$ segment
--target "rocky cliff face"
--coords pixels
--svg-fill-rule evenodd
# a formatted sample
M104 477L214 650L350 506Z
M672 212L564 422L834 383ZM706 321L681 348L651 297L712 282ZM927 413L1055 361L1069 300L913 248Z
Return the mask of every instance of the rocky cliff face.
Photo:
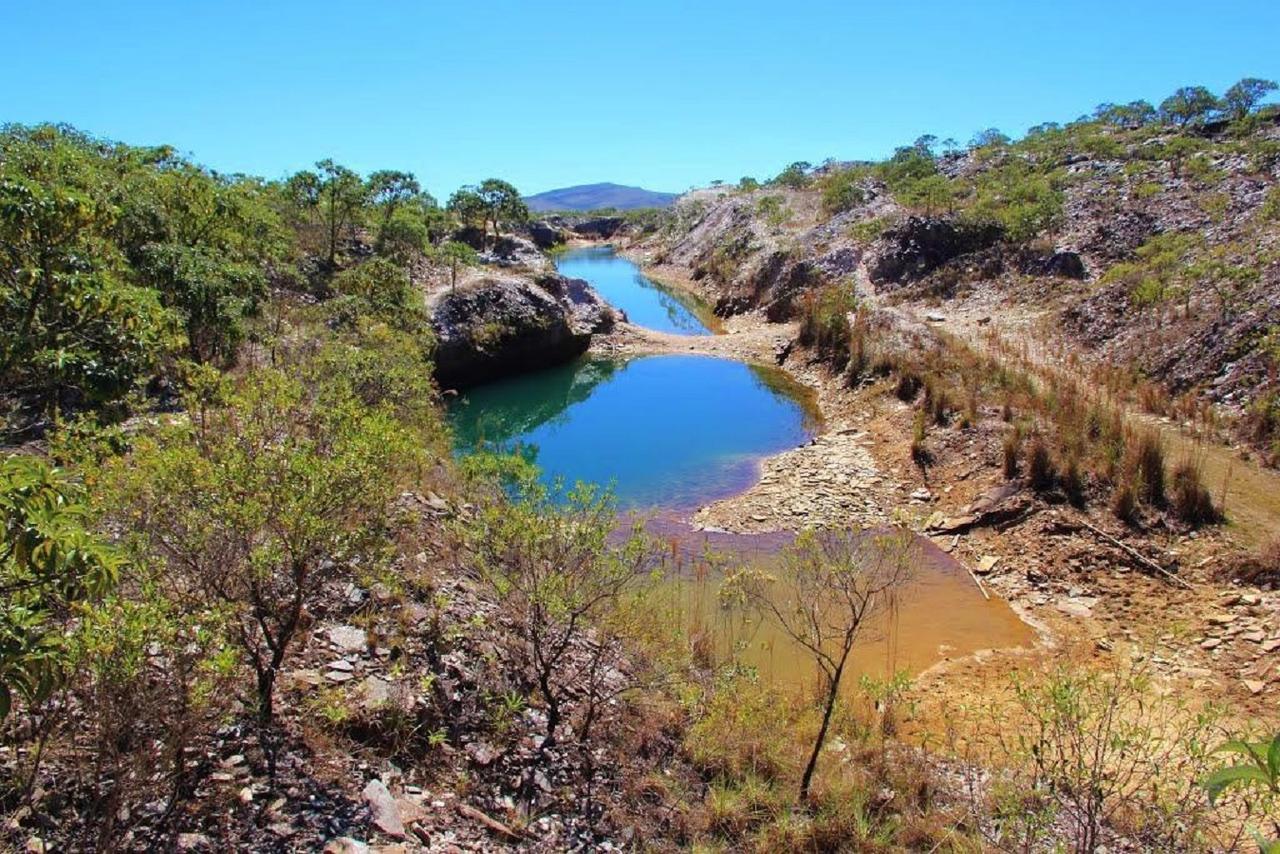
M805 291L831 284L857 289L864 296L948 311L1004 311L1023 319L1036 315L1089 359L1126 365L1177 393L1192 392L1241 410L1280 396L1276 357L1267 355L1280 327L1280 126L1269 118L1243 130L1202 129L1198 134L1157 126L1129 130L1088 124L994 150L978 150L937 159L933 190L942 184L945 202L891 185L893 170L862 166L853 202L836 214L823 201L840 164L812 173L809 187L766 186L749 190L722 187L691 192L679 200L658 226L631 246L654 262L686 268L722 316L759 309L772 321L791 318Z
M615 322L614 310L584 281L546 273L534 276L489 276L437 296L430 308L432 325L436 334L435 371L437 381L442 388L460 388L505 376L539 369L573 359L587 350L593 334L610 330Z

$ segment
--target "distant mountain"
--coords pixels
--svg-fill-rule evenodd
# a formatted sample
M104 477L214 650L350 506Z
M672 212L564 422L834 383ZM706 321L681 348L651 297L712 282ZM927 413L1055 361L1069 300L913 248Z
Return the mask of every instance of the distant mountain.
M537 212L560 211L585 211L612 208L623 210L668 206L677 198L678 194L649 191L641 188L624 186L607 182L556 189L526 197L525 202L531 210Z

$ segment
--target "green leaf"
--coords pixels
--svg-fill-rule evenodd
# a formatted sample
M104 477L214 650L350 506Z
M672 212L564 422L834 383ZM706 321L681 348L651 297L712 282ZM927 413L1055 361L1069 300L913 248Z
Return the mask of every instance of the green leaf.
M1222 769L1210 775L1202 782L1202 786L1207 790L1211 805L1214 804L1223 791L1234 785L1240 784L1257 783L1269 787L1270 781L1265 772L1256 766L1240 765Z

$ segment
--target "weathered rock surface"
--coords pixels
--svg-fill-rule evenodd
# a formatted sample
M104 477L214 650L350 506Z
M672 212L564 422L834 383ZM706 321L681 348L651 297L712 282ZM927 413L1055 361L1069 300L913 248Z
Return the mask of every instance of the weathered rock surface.
M431 308L431 322L436 335L435 376L442 388L464 387L506 375L540 369L572 359L586 350L594 333L611 330L616 312L585 282L550 273L536 277L489 277L436 297Z
M993 246L1004 236L999 226L962 224L948 219L912 216L883 235L878 252L868 263L868 276L874 284L907 283L920 279L955 258Z

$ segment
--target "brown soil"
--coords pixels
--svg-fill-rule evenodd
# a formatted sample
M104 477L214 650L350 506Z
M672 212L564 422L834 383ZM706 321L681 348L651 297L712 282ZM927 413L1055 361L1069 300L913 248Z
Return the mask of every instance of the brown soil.
M1001 530L985 527L934 541L979 574L988 593L1005 599L1039 633L1031 648L997 649L945 660L918 677L913 688L918 732L937 727L957 704L973 704L1004 692L1013 671L1042 670L1068 654L1103 665L1121 656L1145 656L1168 690L1191 701L1229 700L1235 712L1269 726L1280 721L1280 675L1273 652L1280 649L1280 597L1274 592L1242 588L1219 579L1224 566L1266 531L1280 531L1280 477L1238 457L1229 447L1194 445L1171 425L1164 425L1172 460L1195 449L1217 500L1228 468L1231 472L1226 508L1232 525L1185 534L1158 528L1140 532L1122 527L1101 505L1085 511L1033 501L1031 514ZM895 399L881 383L854 389L787 346L796 333L792 324L771 324L756 312L728 319L724 335L691 340L626 326L594 346L606 353L694 352L766 363L781 361L788 374L815 391L826 430L811 444L762 461L762 479L747 491L698 510L694 524L735 531L794 530L816 526L881 524L897 520L924 531L927 520L961 515L971 501L1001 482L998 412L984 412L971 429L948 428L931 435L936 457L925 478L909 457L914 408ZM1043 327L1038 311L1005 308L1004 300L980 299L947 308L946 329L978 344L993 326L1019 332L1024 352L1054 350L1028 344ZM1109 533L1131 548L1177 571L1176 583L1156 573L1081 523ZM712 296L676 267L645 269L663 283Z

